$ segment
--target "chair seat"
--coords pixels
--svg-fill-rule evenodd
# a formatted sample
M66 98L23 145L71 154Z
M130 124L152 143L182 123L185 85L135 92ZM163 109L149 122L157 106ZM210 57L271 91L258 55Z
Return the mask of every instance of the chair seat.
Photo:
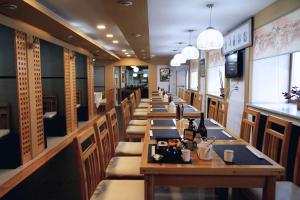
M147 120L130 120L129 123L130 126L146 126Z
M106 177L109 178L117 177L119 178L138 177L136 178L143 177L143 174L140 174L140 169L141 157L132 157L128 156L126 157L113 157L110 161L106 170Z
M147 108L136 108L134 112L135 114L135 112L140 113L146 112L147 114L148 110Z
M126 130L126 133L129 134L145 134L146 128L146 126L128 126Z
M278 200L288 200L286 199L292 200L296 200L300 199L300 187L293 183L294 182L284 181L277 181L276 184L276 190L275 199ZM262 199L262 197L263 193L262 188L253 188L249 189L246 189L244 193L246 193L247 198L251 199L255 199L257 200Z
M140 101L140 102L145 103L150 103L150 99L146 98L142 98Z
M142 154L143 146L144 143L142 142L119 142L115 150L115 155L118 156L137 156Z
M144 198L144 181L142 180L104 180L100 182L95 190L95 191L90 200L143 200Z
M140 105L139 103L137 107L140 108L148 108L149 107L149 103L140 103Z
M134 112L133 115L135 117L140 117L138 116L147 117L147 111L138 111L138 110Z

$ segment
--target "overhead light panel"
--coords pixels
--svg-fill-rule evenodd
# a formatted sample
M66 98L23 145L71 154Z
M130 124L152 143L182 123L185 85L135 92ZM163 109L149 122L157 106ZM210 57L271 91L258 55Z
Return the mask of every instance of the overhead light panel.
M120 42L118 40L114 40L112 41L114 44L118 44Z
M113 38L113 34L106 34L106 37L109 38Z
M106 29L106 26L104 25L97 25L97 29L102 30Z

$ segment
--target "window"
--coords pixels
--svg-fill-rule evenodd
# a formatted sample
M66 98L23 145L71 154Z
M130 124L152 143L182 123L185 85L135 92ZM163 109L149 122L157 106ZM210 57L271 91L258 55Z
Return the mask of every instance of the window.
M290 54L283 55L269 58L256 60L253 62L252 95L252 103L280 103L285 101L281 92L288 91L289 83L289 66Z
M300 87L300 52L297 52L292 54L292 58L291 75L291 80L290 85L291 87L296 86Z

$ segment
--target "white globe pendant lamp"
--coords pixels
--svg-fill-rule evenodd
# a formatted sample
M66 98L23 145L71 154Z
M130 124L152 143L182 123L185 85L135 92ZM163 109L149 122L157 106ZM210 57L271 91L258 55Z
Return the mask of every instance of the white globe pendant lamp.
M133 77L137 77L137 73L133 73Z
M133 71L137 73L139 70L139 68L138 67L134 67L133 70Z
M200 33L197 39L197 48L201 50L206 50L221 49L223 45L224 41L223 36L218 30L214 29L211 25L211 19L212 7L215 5L213 4L207 4L207 7L210 8L210 26L204 31Z
M179 63L182 64L186 62L186 57L181 53L179 53L174 56L174 60Z
M186 58L188 60L198 59L199 57L199 50L195 47L192 45L191 44L191 33L195 31L196 30L194 30L191 29L186 31L189 32L189 45L187 47L183 48L183 50L181 52Z
M186 47L182 50L182 53L186 58L188 60L198 59L199 57L199 50L195 47L191 45L190 45Z
M170 63L171 66L175 67L180 66L180 63L178 62L173 58Z

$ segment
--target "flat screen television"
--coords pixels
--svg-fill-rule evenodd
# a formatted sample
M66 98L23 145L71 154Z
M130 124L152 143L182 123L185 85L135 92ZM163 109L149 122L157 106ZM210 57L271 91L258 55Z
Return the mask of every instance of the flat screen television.
M243 70L243 51L239 51L225 56L225 77L228 78L237 78L242 76Z

